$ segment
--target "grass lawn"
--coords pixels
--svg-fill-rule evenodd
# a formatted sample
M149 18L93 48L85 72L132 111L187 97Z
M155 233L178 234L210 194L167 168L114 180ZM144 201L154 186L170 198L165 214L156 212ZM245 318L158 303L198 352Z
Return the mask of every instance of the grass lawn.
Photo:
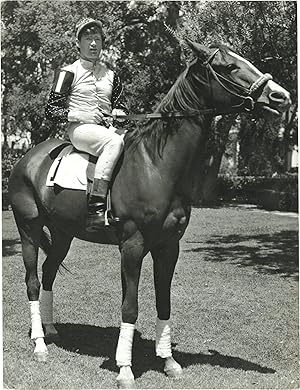
M162 373L163 363L156 358L154 353L155 321L156 317L151 259L148 255L144 261L140 285L139 314L134 341L133 364L137 388L216 389L234 388L243 389L299 389L298 368L298 219L292 215L266 212L253 208L233 207L193 209L191 221L181 245L181 251L172 288L172 311L174 356L184 368L182 380L171 380ZM63 270L57 277L54 287L57 328L61 336L61 341L49 345L49 359L47 364L36 363L32 357L33 348L28 334L30 322L19 236L10 211L4 211L3 216L3 260L2 264L3 282L3 368L4 388L19 389L86 389L115 388L117 372L114 355L119 331L121 294L120 265L117 247L100 245L74 240L70 251L65 261L70 273ZM39 270L45 257L41 251Z

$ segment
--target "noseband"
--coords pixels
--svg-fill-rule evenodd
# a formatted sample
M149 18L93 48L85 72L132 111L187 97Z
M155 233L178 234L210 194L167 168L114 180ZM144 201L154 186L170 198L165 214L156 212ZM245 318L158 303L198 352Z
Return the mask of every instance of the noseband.
M215 56L219 52L219 48L213 52L203 64L206 68L208 73L210 73L213 77L228 93L241 99L242 103L237 106L232 106L235 108L242 108L246 111L253 111L255 103L253 97L253 96L257 91L260 88L265 85L268 81L273 79L272 75L266 73L262 75L254 82L252 84L249 89L228 79L217 72L213 68L211 64ZM238 93L232 90L225 85L224 82L236 88L242 92Z

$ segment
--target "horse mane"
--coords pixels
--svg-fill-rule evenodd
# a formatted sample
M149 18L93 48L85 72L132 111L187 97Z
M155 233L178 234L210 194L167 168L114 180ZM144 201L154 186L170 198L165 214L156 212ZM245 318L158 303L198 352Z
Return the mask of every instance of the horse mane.
M151 119L142 125L137 127L134 131L128 133L126 137L126 144L132 144L136 146L138 144L142 141L146 141L149 147L149 150L155 150L162 151L168 137L176 131L180 122L180 118L167 118L165 119ZM195 110L195 103L198 99L193 90L191 83L186 77L186 76L190 67L189 64L186 69L177 79L169 91L156 108L154 112L159 112L163 113L173 111L191 111ZM190 98L185 98L185 94L189 97Z
M195 77L186 77L191 74L193 65L199 60L197 58L188 63L185 69L179 76L169 91L159 104L155 110L155 112L164 113L174 111L184 111L191 112L199 110L199 106L201 106L201 101L195 91L199 89L199 85L206 83L206 80L200 78L199 75L192 75ZM181 122L181 118L168 118L164 119L149 119L148 121L127 134L125 139L127 147L131 145L136 146L143 141L146 147L151 154L156 151L160 155L167 141L168 137L177 131ZM221 53L225 54L229 50L229 46L218 44L213 44L209 47L220 49Z

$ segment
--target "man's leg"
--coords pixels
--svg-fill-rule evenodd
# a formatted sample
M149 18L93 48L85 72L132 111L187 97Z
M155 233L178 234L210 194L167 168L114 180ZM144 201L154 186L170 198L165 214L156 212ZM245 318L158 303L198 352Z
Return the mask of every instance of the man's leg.
M104 222L106 201L107 194L114 168L122 152L124 143L122 138L113 132L111 139L106 144L96 164L95 171L95 175L90 198L88 203L89 213L89 218L88 227Z
M115 133L113 126L108 129L106 127L97 125L83 124L85 125L80 125L69 131L69 136L72 143L78 150L85 151L97 157L100 155L96 164L93 184L91 193L88 202L89 216L87 224L87 228L92 227L99 224L103 224L105 216L105 206L107 193L114 168L122 152L124 144L123 137Z

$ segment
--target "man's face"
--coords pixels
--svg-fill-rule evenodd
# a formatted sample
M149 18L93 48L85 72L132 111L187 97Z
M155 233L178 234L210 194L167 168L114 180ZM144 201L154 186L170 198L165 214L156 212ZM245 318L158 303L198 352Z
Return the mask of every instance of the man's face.
M102 37L100 33L101 32L93 31L86 31L88 32L83 32L79 40L77 40L77 46L79 47L80 51L80 56L84 59L91 61L95 61L99 58L102 48Z

